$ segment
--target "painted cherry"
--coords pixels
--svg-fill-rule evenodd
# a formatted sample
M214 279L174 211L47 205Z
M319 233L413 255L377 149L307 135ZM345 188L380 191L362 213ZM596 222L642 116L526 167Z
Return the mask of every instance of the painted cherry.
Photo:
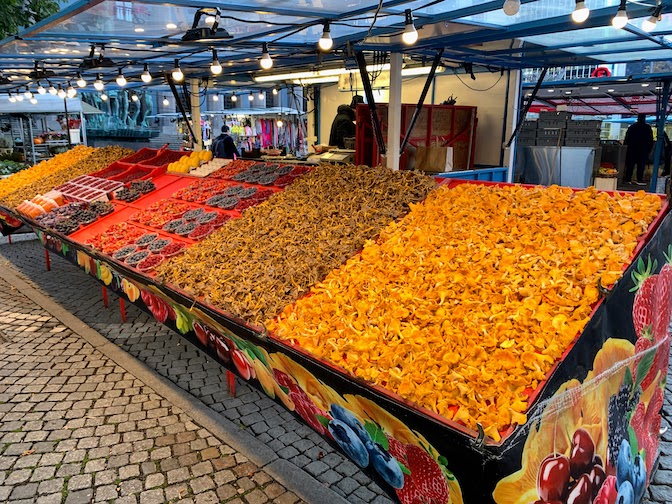
M537 481L537 491L539 496L542 501L563 501L570 477L570 463L566 456L555 454L546 457L542 462L539 469Z
M589 474L589 478L592 485L592 498L594 499L602 486L606 478L606 473L601 465L594 465L591 470Z
M570 492L567 498L567 504L591 504L593 498L592 493L593 488L588 474L584 474L577 480L576 484Z
M246 358L242 352L234 348L231 352L231 357L235 366L239 373L241 378L247 381L251 378L251 366Z
M207 346L208 344L208 335L205 328L199 323L195 322L193 326L196 336L199 341L203 346Z
M590 471L595 451L595 446L591 436L585 429L581 428L575 431L572 441L572 448L570 458L571 477L578 480L581 475Z

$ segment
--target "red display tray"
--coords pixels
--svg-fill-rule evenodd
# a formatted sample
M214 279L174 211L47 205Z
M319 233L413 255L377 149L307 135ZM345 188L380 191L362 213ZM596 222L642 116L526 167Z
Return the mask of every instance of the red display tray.
M143 166L162 166L176 161L180 159L184 156L189 154L188 152L180 151L164 150L159 154L155 157L142 162Z
M97 172L90 174L93 176L103 178L112 178L117 176L129 170L133 165L125 162L118 161L111 164L106 168Z
M142 148L134 154L120 160L123 163L134 164L149 160L158 156L161 151L160 149Z

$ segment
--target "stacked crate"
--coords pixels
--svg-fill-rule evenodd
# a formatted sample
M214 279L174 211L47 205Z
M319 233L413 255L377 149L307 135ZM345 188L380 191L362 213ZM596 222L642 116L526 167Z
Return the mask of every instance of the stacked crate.
M523 122L523 123L516 139L517 145L520 146L534 146L536 141L537 127L537 121L532 120L528 120Z
M601 120L587 120L585 121L569 121L567 124L567 128L565 136L565 146L578 147L600 147Z
M542 112L539 116L536 140L536 146L560 146L564 145L565 132L568 122L571 117L570 112Z

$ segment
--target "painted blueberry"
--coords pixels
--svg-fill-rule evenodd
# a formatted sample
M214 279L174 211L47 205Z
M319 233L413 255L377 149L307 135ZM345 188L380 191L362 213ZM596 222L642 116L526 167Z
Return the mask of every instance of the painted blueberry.
M350 458L359 466L363 468L369 466L369 454L364 445L354 431L345 423L338 419L334 419L328 424L328 429L337 443Z
M631 483L627 480L622 482L619 488L616 501L616 504L635 504L635 495L633 487Z
M350 411L337 404L331 404L330 411L333 418L341 421L350 427L357 435L361 441L365 444L372 441L370 436L361 423Z
M369 453L372 465L382 478L386 482L394 488L401 489L404 484L404 478L403 473L396 459L391 456L379 443L367 442L365 446Z
M640 502L646 489L646 482L647 476L645 462L638 454L634 460L632 468L632 479L631 479L635 497L635 502Z
M630 443L625 439L621 442L617 465L617 489L620 489L620 487L624 482L628 481L632 483L631 479L632 475L632 461Z

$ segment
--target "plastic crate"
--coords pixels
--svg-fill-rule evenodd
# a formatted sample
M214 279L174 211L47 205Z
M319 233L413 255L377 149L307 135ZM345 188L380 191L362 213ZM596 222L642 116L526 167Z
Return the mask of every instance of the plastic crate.
M575 129L571 130L569 128L566 132L566 138L576 138L595 139L599 140L600 136L600 131L592 129Z
M135 180L143 179L153 171L154 167L143 167L136 165L131 168L120 174L110 178L117 181L121 182L125 184Z
M178 151L165 150L155 157L148 160L142 162L142 166L162 166L179 160L184 156L189 154L188 152Z
M565 138L565 146L574 147L599 147L600 143L599 139L571 138Z
M539 146L562 146L563 144L559 137L555 137L557 138L537 138L536 141L536 145Z
M567 129L573 131L577 130L581 130L600 131L601 129L602 122L598 120L587 120L583 121L567 121Z
M159 153L159 149L143 148L134 154L118 161L125 163L134 164L149 160L156 157Z
M539 115L539 122L551 120L552 121L567 121L571 119L572 113L565 111L542 111Z
M103 178L108 179L112 179L112 178L122 174L124 172L128 170L134 165L118 161L111 164L106 168L97 172L91 174L91 176Z
M166 173L168 164L161 166L150 166L139 164L134 167L144 170L149 172L140 179L144 180L150 180Z
M520 138L520 137L516 140L516 144L519 146L534 146L536 142L535 138L524 137Z
M505 182L508 170L506 167L499 167L495 168L486 168L470 170L449 172L435 175L435 177L440 178L486 181L499 182Z
M536 134L536 138L541 139L553 138L557 139L559 137L563 135L564 131L562 128L539 128Z

